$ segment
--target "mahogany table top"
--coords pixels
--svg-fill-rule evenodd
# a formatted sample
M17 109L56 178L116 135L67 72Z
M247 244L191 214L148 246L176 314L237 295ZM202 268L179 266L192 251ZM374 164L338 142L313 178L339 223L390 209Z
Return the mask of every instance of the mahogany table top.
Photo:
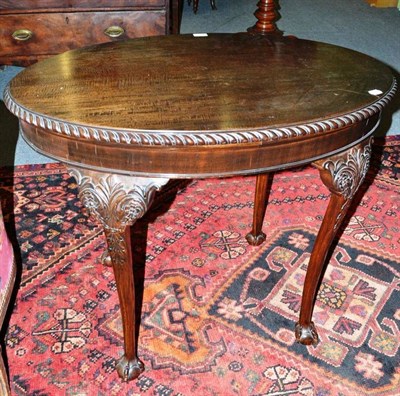
M67 52L40 62L26 69L13 79L5 96L6 105L22 120L22 125L37 126L35 131L24 128L27 139L40 151L59 159L77 163L81 162L94 166L98 161L98 149L103 149L101 167L145 174L160 174L192 176L196 174L207 175L215 172L223 174L246 173L277 167L284 163L298 163L307 158L317 157L351 143L358 138L357 133L347 137L332 134L327 149L316 148L322 143L321 136L357 124L379 113L393 93L395 84L391 70L380 62L364 54L332 45L287 37L273 37L242 33L238 34L211 34L201 38L190 35L151 37L105 44ZM282 139L300 141L307 145L294 151L304 152L300 156L291 152L276 161L255 163L253 158L242 159L247 164L216 167L194 166L190 170L176 169L177 156L170 151L170 157L165 157L167 148L185 147L189 151L183 154L182 161L189 161L195 153L187 147L247 145L247 149L257 146L273 144ZM228 150L214 158L204 154L199 163L227 163L226 158L235 152ZM122 159L110 161L107 157L116 153L116 145L131 146L122 153ZM148 165L156 156L161 161L153 167ZM71 150L72 139L80 149ZM150 148L150 152L137 151L145 146ZM165 148L164 152L154 151L156 146ZM305 141L310 138L318 138L314 143Z

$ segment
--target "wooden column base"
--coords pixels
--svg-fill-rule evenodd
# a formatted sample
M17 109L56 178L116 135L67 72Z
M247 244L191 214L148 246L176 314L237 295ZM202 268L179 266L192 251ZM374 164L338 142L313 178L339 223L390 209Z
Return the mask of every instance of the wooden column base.
M278 18L277 8L278 8L275 0L260 0L257 4L258 9L257 9L254 14L258 20L255 25L247 29L249 33L258 34L275 34L281 36L283 33L279 31L276 25L276 22Z

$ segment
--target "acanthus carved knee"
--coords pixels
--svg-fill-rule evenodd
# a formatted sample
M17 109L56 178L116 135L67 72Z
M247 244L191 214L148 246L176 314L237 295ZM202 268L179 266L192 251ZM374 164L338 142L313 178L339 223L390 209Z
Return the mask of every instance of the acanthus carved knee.
M79 186L79 197L84 206L88 209L89 213L95 217L104 227L108 245L108 252L111 257L103 256L103 261L106 263L111 260L115 265L125 260L126 253L126 249L124 237L125 228L131 225L146 213L154 197L154 193L167 183L169 179L159 178L146 178L98 172L75 167L69 167L69 173L76 179Z
M368 171L371 157L371 151L372 137L356 146L345 152L313 163L319 170L322 181L333 194L340 195L345 199L335 224L334 229L336 229L340 223L355 194L363 182Z

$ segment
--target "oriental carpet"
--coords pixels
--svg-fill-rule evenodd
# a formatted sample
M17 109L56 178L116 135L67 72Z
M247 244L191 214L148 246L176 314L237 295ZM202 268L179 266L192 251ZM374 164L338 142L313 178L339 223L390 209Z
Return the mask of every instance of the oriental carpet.
M321 342L316 346L305 346L295 343L293 331L299 313L301 290L309 256L329 198L329 193L312 166L275 174L264 226L268 241L258 247L250 247L244 237L251 227L255 177L249 177L173 182L157 196L151 212L137 223L132 232L138 293L143 300L139 336L139 354L147 369L138 379L128 383L121 382L115 370L116 360L122 352L122 329L113 270L100 264L100 259L106 245L101 227L87 215L78 198L75 182L59 163L0 170L0 191L5 220L14 240L20 275L14 307L5 339L12 395L52 396L155 395L159 396L206 395L392 396L400 394L399 344L400 306L400 222L400 136L376 142L370 172L335 246L317 298L314 316Z

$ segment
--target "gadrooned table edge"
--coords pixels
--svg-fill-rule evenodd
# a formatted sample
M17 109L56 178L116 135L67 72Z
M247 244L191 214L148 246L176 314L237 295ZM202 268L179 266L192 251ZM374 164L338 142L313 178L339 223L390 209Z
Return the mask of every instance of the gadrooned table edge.
M201 146L266 142L325 133L352 125L369 118L375 114L381 112L394 96L397 90L397 82L393 77L393 84L387 93L376 101L363 108L334 117L312 122L284 127L230 131L189 131L127 130L99 127L58 120L48 116L34 112L17 103L10 93L10 84L8 84L4 92L4 102L9 111L23 121L31 125L57 133L63 136L106 144L121 144L141 146Z

